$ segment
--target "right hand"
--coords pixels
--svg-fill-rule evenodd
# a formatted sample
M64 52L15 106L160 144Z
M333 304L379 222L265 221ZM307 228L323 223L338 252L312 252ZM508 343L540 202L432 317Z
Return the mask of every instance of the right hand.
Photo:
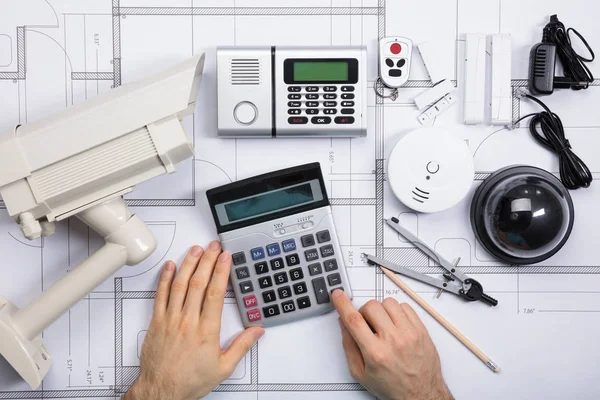
M340 315L340 325L342 332L342 342L352 377L378 398L388 400L449 400L453 399L442 377L439 355L424 325L412 308L407 303L399 304L394 298L387 298L382 303L372 300L365 304L359 311L355 309L347 295L342 290L336 290L332 295L332 301Z

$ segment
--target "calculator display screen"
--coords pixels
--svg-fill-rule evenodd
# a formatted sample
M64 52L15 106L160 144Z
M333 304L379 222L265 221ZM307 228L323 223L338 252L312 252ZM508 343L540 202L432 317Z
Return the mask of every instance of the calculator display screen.
M299 83L302 82L315 82L319 81L328 82L344 82L348 81L349 73L349 63L342 61L298 61L294 63L294 81Z
M315 179L310 181L273 190L236 200L216 205L215 208L220 224L223 226L273 214L322 201L324 197L319 180Z

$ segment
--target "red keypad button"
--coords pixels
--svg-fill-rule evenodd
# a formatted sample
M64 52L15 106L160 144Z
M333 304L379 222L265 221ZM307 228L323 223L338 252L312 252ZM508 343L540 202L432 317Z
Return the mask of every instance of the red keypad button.
M398 43L393 43L390 47L390 49L391 53L396 55L401 53L402 49L402 46Z
M246 308L250 308L258 306L256 295L251 295L243 298Z
M248 314L247 312L249 322L253 322L261 320L262 318L259 308L254 310L248 311Z

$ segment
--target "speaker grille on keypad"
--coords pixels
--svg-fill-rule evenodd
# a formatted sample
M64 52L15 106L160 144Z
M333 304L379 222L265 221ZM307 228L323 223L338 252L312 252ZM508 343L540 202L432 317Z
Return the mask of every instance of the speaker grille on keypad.
M231 85L260 85L261 81L261 64L259 59L239 59L232 59L230 64L231 78Z

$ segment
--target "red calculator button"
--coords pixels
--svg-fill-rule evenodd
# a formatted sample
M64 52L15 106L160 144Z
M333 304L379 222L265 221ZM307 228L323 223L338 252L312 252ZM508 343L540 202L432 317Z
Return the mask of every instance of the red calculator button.
M261 320L262 318L259 308L254 310L248 311L248 314L247 312L249 322L253 322Z
M401 53L402 49L402 46L398 43L393 43L390 47L390 51L394 54L396 55Z
M243 298L246 308L250 308L258 306L256 295L250 295Z

